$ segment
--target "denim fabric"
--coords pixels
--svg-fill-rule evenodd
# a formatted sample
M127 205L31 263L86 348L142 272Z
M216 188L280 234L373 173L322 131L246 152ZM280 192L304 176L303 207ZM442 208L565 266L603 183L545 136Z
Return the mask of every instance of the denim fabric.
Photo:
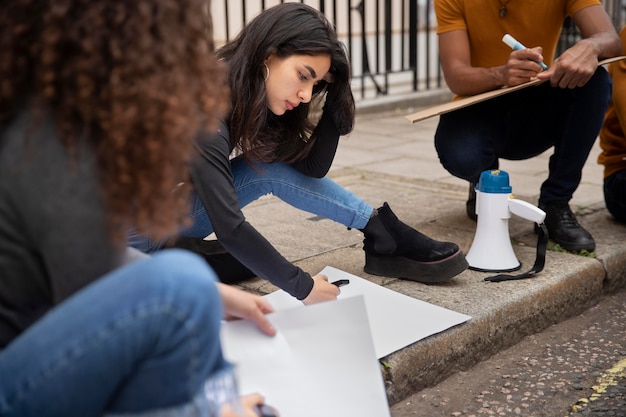
M106 413L138 413L153 409L167 410L172 415L210 415L209 405L202 391L206 380L231 366L223 357L219 337L222 309L221 300L215 284L215 275L199 257L183 250L166 250L152 257L137 261L114 271L76 293L48 313L0 352L0 415L5 417L100 416Z
M337 222L351 228L360 229L365 227L373 211L373 207L351 192L347 190L328 178L315 178L304 175L287 164L279 163L265 164L259 163L255 164L254 169L240 157L231 161L234 182L239 204L242 208L264 195L271 194L277 197L294 207ZM204 238L213 232L213 227L197 193L193 192L191 216L194 225L180 233L182 236ZM152 252L162 247L166 242L153 242L131 231L129 238L130 245L145 252Z
M531 158L554 146L554 154L550 157L548 177L541 186L540 205L552 201L569 201L580 183L583 167L600 130L611 93L611 81L605 69L600 67L585 86L573 89L554 88L547 82L535 87L530 87L442 115L435 136L435 146L442 164L451 174L471 182L477 182L482 171L499 167L499 158L515 160Z
M607 209L616 219L622 222L626 222L626 170L616 172L604 180L604 196Z
M196 395L192 401L180 406L176 406L167 408L149 410L144 412L128 413L105 413L102 417L219 417L219 411L216 409L207 409L207 402L204 393L201 392Z

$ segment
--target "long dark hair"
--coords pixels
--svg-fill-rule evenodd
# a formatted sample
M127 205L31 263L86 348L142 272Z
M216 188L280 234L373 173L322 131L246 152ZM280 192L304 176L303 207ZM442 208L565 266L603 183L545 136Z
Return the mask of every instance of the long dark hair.
M110 219L112 237L122 242L129 224L157 238L172 235L187 216L188 197L177 184L187 179L187 165L192 149L192 139L200 126L216 125L228 106L227 89L224 84L224 70L215 57L211 21L207 0L0 0L0 123L9 123L25 105L49 113L57 126L59 140L71 151L79 140L88 140L95 150L99 163L102 191Z
M227 121L234 146L238 147L248 160L267 162L293 162L305 156L318 138L309 117L310 104L304 103L280 116L275 115L267 108L264 78L264 62L273 53L282 59L294 55L329 55L331 59L330 71L334 80L331 84L320 80L313 92L313 98L327 91L327 101L331 100L335 122L341 134L348 134L353 129L355 107L350 85L350 67L343 44L338 40L334 28L318 10L301 3L283 3L263 11L245 26L235 39L217 51L218 56L226 61L229 67L230 88L233 93L231 113Z

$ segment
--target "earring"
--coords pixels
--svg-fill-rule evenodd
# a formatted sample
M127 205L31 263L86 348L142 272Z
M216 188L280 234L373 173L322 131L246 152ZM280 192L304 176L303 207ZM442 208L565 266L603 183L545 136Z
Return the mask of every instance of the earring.
M269 68L265 62L264 64L263 64L265 68L264 81L266 81L268 80L270 71Z

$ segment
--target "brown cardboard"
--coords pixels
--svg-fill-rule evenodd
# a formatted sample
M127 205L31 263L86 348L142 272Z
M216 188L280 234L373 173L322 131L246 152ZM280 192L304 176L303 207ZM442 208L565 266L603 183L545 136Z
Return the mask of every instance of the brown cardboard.
M513 92L525 88L538 85L546 81L536 79L526 83L512 87L508 87L479 94L472 96L466 97L422 110L405 117L412 123L415 123L419 121L443 114L469 106L476 103L488 100L492 98ZM626 59L626 56L620 56L599 61L599 65L603 65L620 60Z

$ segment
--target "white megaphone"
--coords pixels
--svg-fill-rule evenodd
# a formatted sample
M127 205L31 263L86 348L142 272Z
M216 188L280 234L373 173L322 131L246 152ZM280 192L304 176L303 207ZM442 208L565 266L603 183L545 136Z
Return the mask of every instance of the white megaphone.
M473 242L466 256L470 269L488 272L506 272L518 270L521 265L514 252L510 240L508 222L512 213L531 221L542 224L546 215L544 211L529 203L521 200L515 199L511 193L512 189L509 183L509 176L507 172L499 170L488 170L481 173L480 180L476 187L476 201L477 227Z

